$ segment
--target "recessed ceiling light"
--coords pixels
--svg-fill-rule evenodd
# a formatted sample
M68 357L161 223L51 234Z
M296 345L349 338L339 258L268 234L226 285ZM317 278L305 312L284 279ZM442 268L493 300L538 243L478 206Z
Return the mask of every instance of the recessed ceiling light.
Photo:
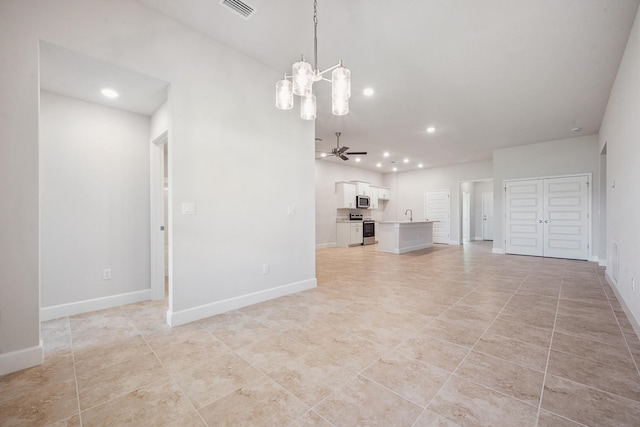
M381 163L377 163L376 166L377 168L378 166L378 168L382 166L382 164Z
M374 93L374 89L372 88L366 88L363 90L363 94L366 96L372 96Z
M425 130L429 133L434 133L436 129L434 128L436 127L431 126L429 127Z
M396 172L397 171L397 167L393 167L392 170L392 171Z
M320 157L325 158L323 157L327 157L327 154L326 153L322 153L321 152Z
M409 163L409 159L407 158L406 158L402 161L405 163Z
M418 168L423 168L423 164L421 162L419 165L418 163Z
M359 158L355 158L355 162L360 162L361 160L361 158L357 157Z
M389 152L384 152L383 155L385 157L389 157Z
M115 98L119 97L119 94L115 90L107 88L105 88L101 90L101 93L106 97L111 98Z
M570 130L573 132L578 132L582 130L583 129L579 127L575 127Z

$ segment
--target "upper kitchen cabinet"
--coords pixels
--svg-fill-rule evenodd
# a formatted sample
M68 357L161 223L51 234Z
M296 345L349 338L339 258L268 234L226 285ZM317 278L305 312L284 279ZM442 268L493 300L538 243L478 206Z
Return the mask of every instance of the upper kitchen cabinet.
M379 187L377 188L378 192L378 199L381 200L389 200L390 198L390 189L385 187Z
M356 193L357 189L355 183L343 182L337 182L336 185L337 205L337 209L355 209Z
M367 196L371 197L372 193L372 188L371 188L369 183L367 182L354 181L354 182L356 186L356 195L363 196Z

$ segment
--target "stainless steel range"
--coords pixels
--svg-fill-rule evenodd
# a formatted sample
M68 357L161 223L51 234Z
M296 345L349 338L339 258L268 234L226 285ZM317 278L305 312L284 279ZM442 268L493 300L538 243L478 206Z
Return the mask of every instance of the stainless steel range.
M370 220L364 220L363 223L363 245L368 245L376 243L375 238L375 222Z
M376 243L375 238L375 222L371 220L364 220L363 214L359 213L349 213L349 221L362 221L363 227L363 240L362 245L368 245Z

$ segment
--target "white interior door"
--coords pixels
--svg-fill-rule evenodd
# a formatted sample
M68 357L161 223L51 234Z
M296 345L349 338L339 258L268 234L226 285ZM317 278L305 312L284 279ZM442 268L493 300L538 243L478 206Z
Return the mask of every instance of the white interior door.
M551 257L577 259L588 259L589 251L588 245L589 229L589 201L588 180L587 176L555 178L544 179L544 256Z
M587 260L589 255L589 176L580 176L514 181L506 181L506 227L505 234L506 238L505 253Z
M544 214L542 179L521 181L507 181L505 190L506 208L505 253L514 254L542 256L544 251L543 236L543 212Z
M471 239L470 232L470 218L471 214L470 203L470 192L463 192L463 204L462 209L463 221L462 225L463 231L463 241L468 243Z
M433 239L434 243L449 243L449 229L450 207L450 196L448 188L447 190L443 190L428 192L425 195L425 217L427 220L438 221L433 224Z
M493 226L494 222L493 207L493 192L482 192L482 235L483 240L493 241Z

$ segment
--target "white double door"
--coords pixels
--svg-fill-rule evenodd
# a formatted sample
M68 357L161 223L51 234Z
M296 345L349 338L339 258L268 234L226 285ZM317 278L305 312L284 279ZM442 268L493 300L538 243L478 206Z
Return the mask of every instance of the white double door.
M587 260L589 255L589 177L585 175L568 177L510 181L506 181L506 234L505 253L516 254Z

